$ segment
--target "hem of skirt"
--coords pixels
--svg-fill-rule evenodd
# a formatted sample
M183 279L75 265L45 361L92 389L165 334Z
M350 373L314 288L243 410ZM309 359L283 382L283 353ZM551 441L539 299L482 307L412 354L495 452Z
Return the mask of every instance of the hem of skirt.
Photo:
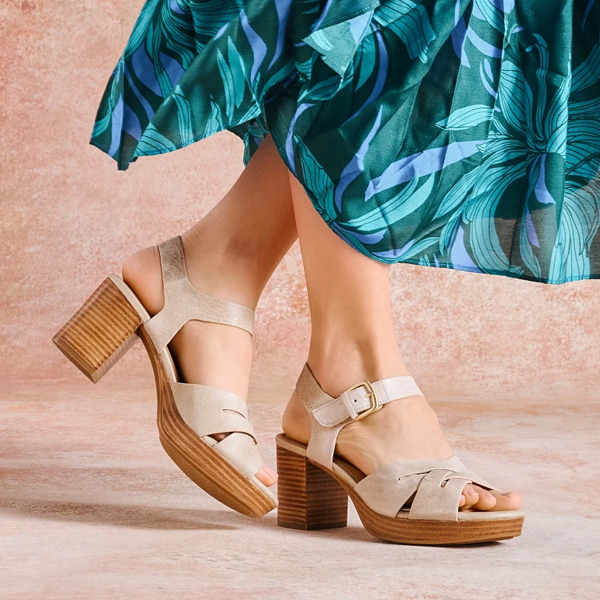
M120 171L124 171L128 169L129 163L123 167L116 157L109 154L109 149L105 146L91 138L88 143L92 146L96 147L113 160L117 163L117 169Z
M483 271L475 267L464 266L460 265L452 265L448 263L432 264L426 264L413 259L398 259L400 260L389 263L386 261L379 261L388 264L395 264L404 263L417 266L438 268L450 270L474 273L484 275L490 275L495 277L500 276L536 283L548 285L560 285L582 281L595 280L600 279L600 275L591 275L588 277L580 277L568 278L557 280L553 280L546 278L539 279L529 275L518 275L505 272L492 270L488 271ZM371 256L373 258L377 259L377 257ZM371 254L367 252L369 257Z
M346 238L333 229L333 222L328 222L324 220L330 229L341 239L356 250L376 261L385 264L410 264L416 266L435 268L474 273L485 275L500 276L532 282L550 285L561 285L574 282L600 279L600 274L587 277L577 277L558 280L551 280L547 278L540 279L529 275L518 275L500 271L483 271L474 267L446 263L434 264L424 264L418 260L410 259L385 260L368 251L364 247L358 248ZM145 154L143 156L161 155L185 147L222 131L229 131L229 127L233 127L249 120L241 119L211 134L201 136L190 142L185 143L174 148ZM123 171L127 170L131 161L125 164L120 163L116 157L108 155L108 148L92 139L88 142L105 153L117 163L118 170ZM270 130L271 135L282 159L291 172L284 149L276 135ZM312 203L316 206L312 191L301 183Z
M117 157L109 155L109 148L91 138L89 144L101 150L116 162L119 171L126 171L131 163L141 156L155 156L169 153L193 145L193 144L223 131L229 131L242 140L241 136L232 131L231 128L250 121L256 117L249 118L244 117L236 121L228 123L219 129L208 134L203 134L197 137L193 138L189 141L183 142L170 148L161 149L154 151L147 152L141 155L133 156L132 159L125 163L121 162Z

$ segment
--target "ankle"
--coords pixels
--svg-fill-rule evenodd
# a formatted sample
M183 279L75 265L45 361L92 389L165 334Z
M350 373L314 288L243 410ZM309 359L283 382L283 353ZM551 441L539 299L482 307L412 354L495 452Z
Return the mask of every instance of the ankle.
M230 244L225 240L214 240L212 236L206 234L205 228L196 226L182 234L187 273L190 281L195 287L204 293L249 306L255 309L268 277L264 275L252 252L244 252L239 244Z
M324 391L333 396L337 396L353 384L363 380L375 381L387 377L399 375L410 375L402 360L394 337L390 334L365 338L343 338L339 335L334 341L315 343L312 339L307 362L315 377Z

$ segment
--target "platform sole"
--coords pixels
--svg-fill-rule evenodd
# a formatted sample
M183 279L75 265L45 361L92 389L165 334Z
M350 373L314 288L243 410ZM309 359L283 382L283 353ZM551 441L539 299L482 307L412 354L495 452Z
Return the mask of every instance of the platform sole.
M373 536L389 542L412 545L460 545L505 540L521 535L524 520L523 516L503 515L499 512L490 513L494 517L486 520L483 512L459 512L459 521L418 520L405 517L390 517L379 514L370 508L351 487L336 474L310 462L303 453L292 450L295 445L301 450L302 445L280 434L277 438L278 497L279 501L277 524L282 527L303 530L309 530L345 527L347 522L348 497L352 500L363 526Z

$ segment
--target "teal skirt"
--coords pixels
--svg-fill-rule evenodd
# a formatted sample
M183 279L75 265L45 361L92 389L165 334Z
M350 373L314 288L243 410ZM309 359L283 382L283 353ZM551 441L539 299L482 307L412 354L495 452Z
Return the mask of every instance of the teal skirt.
M124 170L139 157L170 152L227 129L244 141L244 165L270 132L285 163L303 185L316 210L335 233L365 255L385 263L408 263L507 276L554 284L600 277L600 56L600 0L256 0L147 0L101 100L91 142L106 153Z

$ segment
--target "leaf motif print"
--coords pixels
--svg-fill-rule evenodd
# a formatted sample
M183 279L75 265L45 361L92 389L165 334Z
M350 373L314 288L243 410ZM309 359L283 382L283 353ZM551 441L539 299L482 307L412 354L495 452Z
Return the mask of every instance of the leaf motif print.
M493 109L485 105L474 105L458 109L451 114L448 118L436 123L439 128L451 131L457 131L470 128L491 120L493 115Z
M498 0L474 0L474 14L479 18L486 21L498 31L503 32L505 31L505 21L502 9L502 2L498 2Z
M427 52L429 45L436 37L432 27L425 7L410 0L381 0L380 6L375 9L373 17L377 22L393 31L405 44L411 58L418 58L422 62L427 62Z
M222 116L222 111L219 103L218 103L212 98L210 103L211 107L211 110L206 120L205 127L203 134L204 137L207 137L222 130L224 127L224 122Z
M153 18L155 15L155 11L160 4L161 0L147 0L142 8L134 26L132 33L126 46L123 53L123 58L127 57L133 53L140 46L147 35L149 29L152 25Z
M239 16L244 4L243 0L203 0L199 1L189 0L170 0L163 3L164 10L168 12L169 9L173 10L173 2L177 3L181 12L185 15L190 14L194 33L193 39L196 52L203 50L208 43L224 34L227 27Z
M595 85L600 79L600 44L597 44L583 63L576 68L573 73L572 91L583 91Z
M527 134L528 126L531 122L530 118L533 106L533 95L530 87L519 67L508 61L503 67L502 74L500 80L498 94L498 99L502 114L511 127L523 135Z
M250 82L253 87L260 75L259 70L261 65L265 59L267 54L267 45L257 32L253 28L249 21L246 13L243 8L240 15L241 24L251 47L252 55L252 63L250 77Z
M318 30L302 40L322 54L324 62L340 75L344 74L369 28L374 11L367 11L347 21L343 21L334 25Z
M401 258L407 260L420 255L420 254L436 245L438 241L436 237L430 237L421 240L415 243L413 239L410 241L401 248L382 251L376 253L379 258L386 259L397 259Z
M409 215L418 209L426 202L430 195L433 187L435 177L431 176L418 188L418 178L414 178L402 191L379 207L368 212L364 215L358 218L353 219L342 224L356 229L362 232L367 232L385 228L403 218Z
M485 170L483 178L477 182L473 189L472 196L467 205L463 214L463 221L470 224L471 228L470 240L474 258L477 265L485 272L503 272L519 274L519 268L510 266L508 258L501 245L495 223L495 212L502 197L511 184L525 175L526 169L524 164L517 164L504 167L491 167Z
M142 156L168 152L172 151L176 149L175 145L165 136L158 131L151 123L141 137L136 147L135 156Z
M552 255L549 276L553 281L568 281L574 278L587 277L591 274L591 268L589 251L592 242L598 231L600 224L600 187L596 181L584 187L569 185L565 191L565 198L555 246Z
M525 264L537 278L541 278L541 269L539 261L533 250L533 246L539 247L539 241L532 218L528 203L524 207L524 212L521 219L521 225L519 235L519 247Z
M464 201L470 194L477 180L480 176L482 168L477 167L465 175L453 186L442 200L438 207L433 219L439 219L458 209ZM445 252L449 246L441 244L442 251Z
M101 99L90 142L115 159L122 171L139 158L170 152L222 131L230 131L242 141L245 167L267 136L271 136L281 160L302 185L316 210L332 231L363 254L383 263L408 263L514 277L555 284L600 276L600 2L589 0L293 0L146 0Z
M193 133L191 109L189 103L186 99L180 87L178 85L171 96L177 105L179 135L182 143L189 146L193 141Z
M544 122L547 140L546 149L548 153L555 153L565 157L567 146L567 133L569 122L569 107L568 102L571 89L571 78L570 74L564 78L558 92L554 95Z
M327 222L334 220L337 215L334 204L333 195L334 187L333 183L322 166L299 136L295 136L295 140L301 157L303 180L314 193L319 200L317 208Z

